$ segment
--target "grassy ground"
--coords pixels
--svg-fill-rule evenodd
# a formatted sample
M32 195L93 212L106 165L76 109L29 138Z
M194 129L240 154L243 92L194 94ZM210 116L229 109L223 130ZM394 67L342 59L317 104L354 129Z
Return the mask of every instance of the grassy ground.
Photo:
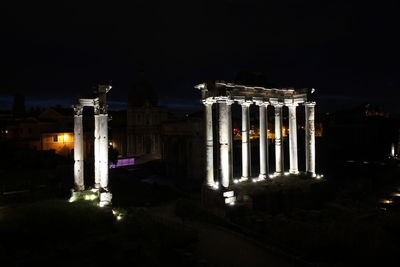
M117 221L110 210L102 209L90 202L69 203L61 200L38 201L33 204L21 204L0 208L0 256L5 266L57 265L64 266L89 266L110 264L124 266L136 264L150 266L158 266L166 264L177 265L191 264L193 260L190 256L191 245L196 239L196 234L170 222L159 221L140 209L130 209L122 220Z

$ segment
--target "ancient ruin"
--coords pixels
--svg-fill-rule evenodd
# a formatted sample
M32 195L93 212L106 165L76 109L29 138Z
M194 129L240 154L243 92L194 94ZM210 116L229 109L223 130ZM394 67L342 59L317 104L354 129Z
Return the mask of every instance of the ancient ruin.
M73 200L78 198L85 193L84 176L84 144L83 140L84 136L83 131L83 107L94 107L94 182L94 187L90 192L97 193L100 198L99 204L101 207L111 205L112 194L111 193L108 186L109 179L108 178L108 115L107 111L108 107L106 103L106 95L112 87L108 85L99 85L97 89L95 90L93 98L79 98L77 104L73 105L74 111L74 186L71 199Z
M216 189L221 185L225 192L225 203L233 203L235 199L232 192L227 191L232 183L242 182L251 179L255 182L278 176L284 175L284 160L282 130L282 109L287 106L289 113L289 160L290 164L289 173L294 175L299 174L298 163L296 107L300 105L305 107L305 141L306 173L312 177L316 177L315 168L315 136L314 113L315 103L307 100L309 89L299 89L285 88L281 89L239 85L231 83L216 82L214 83L203 83L196 86L202 93L202 101L205 107L206 143L206 179L205 183L209 188ZM232 117L231 106L234 102L240 104L242 109L242 176L234 179L233 175L232 138ZM249 107L254 104L259 107L259 121L260 137L259 141L260 151L260 173L255 177L251 175L251 159L249 135L250 122L249 113ZM268 164L267 110L270 105L274 108L275 120L275 172L270 174ZM219 148L214 151L213 116L213 104L217 105L216 109L218 121L217 130ZM216 161L219 165L214 171L214 157L218 157Z

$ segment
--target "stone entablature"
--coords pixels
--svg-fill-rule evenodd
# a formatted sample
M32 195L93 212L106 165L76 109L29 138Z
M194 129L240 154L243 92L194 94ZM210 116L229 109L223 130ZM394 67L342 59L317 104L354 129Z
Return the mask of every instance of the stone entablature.
M311 89L305 88L301 89L287 88L277 89L279 88L268 88L253 86L249 86L239 85L231 83L227 83L220 81L213 83L203 83L196 86L197 89L201 90L202 94L202 100L210 99L221 100L225 100L227 99L235 101L242 101L246 100L263 102L264 101L269 101L271 104L279 102L283 102L284 104L291 103L295 103L299 104L307 101L307 96L310 90Z

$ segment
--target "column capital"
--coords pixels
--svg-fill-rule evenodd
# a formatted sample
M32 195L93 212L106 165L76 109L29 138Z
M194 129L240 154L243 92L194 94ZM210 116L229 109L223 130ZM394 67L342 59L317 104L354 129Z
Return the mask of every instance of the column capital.
M101 104L95 104L94 107L94 114L97 115L103 114L107 114L108 107L109 106L105 104L99 105Z
M316 102L312 101L308 101L310 102L305 102L304 105L308 107L314 107L316 104Z
M237 101L241 106L245 106L248 107L253 104L253 102L249 100L239 100Z
M230 105L234 104L234 100L228 99L226 101L225 99L225 103L228 105Z
M290 107L297 107L298 105L298 103L285 103L285 106Z
M267 107L270 103L267 101L256 100L254 101L257 106L263 106Z
M74 110L74 116L82 116L83 110L83 106L79 104L74 105L72 106Z
M273 104L271 105L275 107L273 108L281 108L285 105L281 102L275 102L270 104Z
M203 99L202 102L204 105L211 105L217 102L216 101L216 100L212 98L205 98L207 99Z

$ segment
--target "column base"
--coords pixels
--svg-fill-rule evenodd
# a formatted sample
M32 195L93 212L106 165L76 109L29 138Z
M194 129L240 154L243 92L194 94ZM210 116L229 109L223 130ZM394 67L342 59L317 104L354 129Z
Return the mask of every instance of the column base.
M267 174L259 174L258 178L262 179L266 179L268 177Z
M291 174L298 175L299 173L299 171L297 170L289 170L290 175Z
M100 195L100 199L99 206L102 207L107 207L111 205L112 204L111 199L112 201L112 194L109 192L101 192Z
M249 180L249 177L245 177L243 175L240 179L240 181L245 181Z
M76 191L75 189L71 189L71 197L69 198L69 202L74 202L81 198L83 194L82 191Z
M316 177L316 173L314 172L306 172L308 176L309 175L311 177Z
M95 183L94 186L94 188L99 189L100 189L100 183Z

